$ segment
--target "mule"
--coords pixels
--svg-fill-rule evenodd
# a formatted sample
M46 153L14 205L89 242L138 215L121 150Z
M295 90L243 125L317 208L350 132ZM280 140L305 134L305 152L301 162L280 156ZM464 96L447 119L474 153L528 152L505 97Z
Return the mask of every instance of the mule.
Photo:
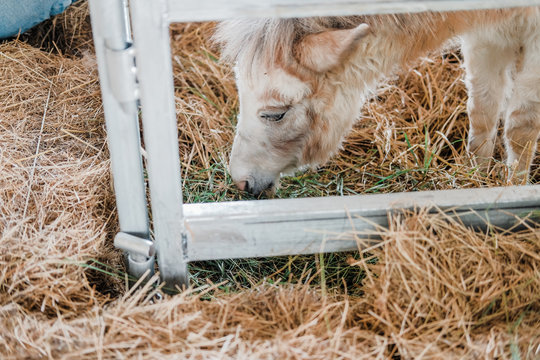
M229 165L231 175L239 189L255 194L274 189L281 176L300 168L322 164L338 151L342 141L360 115L363 103L384 79L409 65L421 56L439 48L450 39L459 37L466 70L466 84L469 96L467 106L470 122L468 150L481 166L486 167L493 154L499 120L504 117L504 134L508 165L513 178L526 179L535 151L540 129L540 8L531 7L515 9L393 15L280 19L240 19L223 22L218 25L214 38L221 46L222 58L234 63L240 106L237 127Z

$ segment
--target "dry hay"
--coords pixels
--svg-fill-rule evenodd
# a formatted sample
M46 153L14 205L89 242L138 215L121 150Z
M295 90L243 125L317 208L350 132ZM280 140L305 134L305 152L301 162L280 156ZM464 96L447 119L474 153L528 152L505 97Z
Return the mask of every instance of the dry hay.
M530 224L514 234L493 228L485 232L472 232L445 214L428 214L422 211L394 215L379 247L349 257L347 265L364 271L364 278L345 291L320 283L323 265L317 273L303 272L294 284L261 282L248 289L227 294L222 286L209 284L177 296L153 297L155 280L138 292L127 292L122 280L104 273L122 271L121 253L112 249L111 235L117 230L95 61L89 50L85 5L81 3L56 20L62 35L33 34L31 44L45 46L44 51L15 40L0 44L0 301L0 358L15 358L232 358L299 358L312 359L343 358L537 358L540 353L540 231ZM357 126L340 156L317 172L309 172L285 181L280 196L291 196L502 185L504 167L499 163L490 174L481 174L469 165L462 140L466 136L465 95L459 75L460 56L451 54L424 60L415 70L390 83L365 109L366 119ZM207 43L212 24L189 24L173 28L175 79L177 89L182 165L186 176L185 197L191 201L244 197L233 189L224 170L231 140L237 101L230 69L216 62L217 55ZM77 39L68 51L61 44L57 39ZM538 168L534 169L533 182L538 182ZM91 270L100 263L101 271Z

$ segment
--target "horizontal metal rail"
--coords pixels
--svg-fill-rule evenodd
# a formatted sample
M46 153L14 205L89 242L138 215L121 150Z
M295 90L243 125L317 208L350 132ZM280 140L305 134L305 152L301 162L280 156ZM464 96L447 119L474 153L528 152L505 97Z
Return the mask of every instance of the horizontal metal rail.
M209 21L238 17L296 17L319 16L338 16L367 14L401 13L429 11L448 11L529 6L535 6L540 5L540 0L347 0L267 0L263 1L257 0L201 0L197 1L177 0L168 0L167 21L174 22Z
M540 211L540 185L478 189L449 190L338 197L248 201L199 204L184 204L184 211L188 239L186 256L188 261L271 256L354 250L359 249L352 233L359 234L363 239L374 238L380 228L388 226L388 213L402 209L425 208L438 208L447 211L468 226L484 228L489 224L496 227L510 228L522 217L529 216L531 212Z

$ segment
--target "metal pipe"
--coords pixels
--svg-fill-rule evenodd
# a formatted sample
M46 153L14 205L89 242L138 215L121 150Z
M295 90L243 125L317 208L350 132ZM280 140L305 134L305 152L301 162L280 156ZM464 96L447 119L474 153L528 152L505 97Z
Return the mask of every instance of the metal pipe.
M189 261L275 256L356 250L379 240L381 229L388 228L389 214L407 210L425 208L434 212L445 211L447 218L452 218L469 227L480 229L491 227L509 229L518 228L529 220L538 220L540 208L540 185L472 189L462 189L367 195L294 199L282 199L192 204L185 205L184 210L189 231L188 256Z
M429 11L449 11L487 9L506 8L522 6L540 6L540 0L406 0L399 1L393 0L268 0L264 1L256 0L203 0L195 1L167 0L168 18L170 22L187 22L224 20L237 17L266 18L270 17L283 18L317 16L335 16L410 13Z
M128 233L143 238L149 239L149 222L142 162L140 148L140 133L138 123L138 110L135 97L131 97L126 101L120 101L114 95L113 89L116 83L121 83L135 80L124 77L129 76L129 71L120 73L109 68L110 64L107 60L107 52L123 51L129 47L130 36L126 31L126 16L124 0L89 0L93 34L96 54L108 137L108 141L119 222L121 232ZM142 266L153 271L153 263L147 257L136 254L131 254L132 262L140 262ZM140 273L140 269L135 272Z
M169 28L165 16L166 12L165 1L132 0L130 4L134 40L137 50L136 56L142 109L143 132L147 157L147 167L151 199L154 232L161 277L170 287L187 285L188 281L187 264L185 254L186 238L182 206L182 191L178 140L171 59Z
M115 247L124 250L128 252L132 255L138 255L145 258L152 257L155 255L155 248L154 243L150 240L143 238L138 237L127 233L120 232L115 236L114 243Z

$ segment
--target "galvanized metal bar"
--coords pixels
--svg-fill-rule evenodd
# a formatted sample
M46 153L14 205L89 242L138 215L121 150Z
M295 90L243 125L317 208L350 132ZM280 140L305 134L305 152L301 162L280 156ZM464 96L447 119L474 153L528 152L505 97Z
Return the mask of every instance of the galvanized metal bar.
M513 226L519 218L540 210L540 185L531 186L434 191L338 197L227 202L208 204L186 204L184 208L189 235L187 256L190 261L272 256L356 250L359 246L353 234L365 239L374 239L378 229L388 226L388 214L394 211L417 208L438 208L447 211L468 226L478 227L495 226L506 228Z
M471 193L458 193L464 198L456 199L457 194L433 193L397 194L367 197L308 199L187 205L187 221L183 218L180 172L170 53L168 23L176 21L218 20L235 16L265 17L274 16L279 17L363 14L436 10L457 10L536 5L540 5L540 0L515 0L511 3L501 0L482 1L472 0L358 0L354 1L330 0L271 0L264 2L252 0L202 0L195 3L177 0L131 0L134 33L139 51L137 55L144 129L156 243L162 278L170 285L187 285L187 261L210 259L278 255L351 249L357 246L356 242L342 242L337 234L343 234L352 224L359 230L368 231L377 224L386 225L388 210L417 206L458 207L454 210L461 220L473 225L481 225L487 217L495 225L508 225L514 216L533 211L539 207L538 188L467 190ZM135 242L130 235L117 237L126 248L136 246L140 254L152 251L145 240ZM91 0L104 14L111 16L111 0ZM106 30L95 37L113 50L123 50L114 38L104 41ZM93 29L109 29L120 18L116 17L106 25L99 23ZM129 29L129 23L124 20L123 26ZM126 111L124 103L118 106ZM480 196L472 203L468 200ZM111 93L103 95L110 99ZM124 154L131 151L123 148ZM124 5L126 1L116 0Z
M161 277L169 286L186 285L188 281L187 265L184 253L185 239L182 205L181 177L171 59L170 42L168 23L164 15L166 11L166 2L158 0L134 0L130 2L133 33L137 53L136 57L137 61L142 110L143 132L147 157L147 165L153 220L153 226Z
M406 13L428 11L448 11L529 6L535 6L540 5L540 0L406 0L274 0L230 0L226 1L218 0L200 0L195 2L186 0L168 0L167 19L171 22L198 21L206 21L221 20L236 17L296 17L319 16L337 16L369 14L400 13Z
M132 96L126 101L115 96L113 89L119 84L134 82L134 77L129 77L129 72L119 72L109 67L111 62L107 60L107 55L111 53L123 53L130 45L129 40L130 36L126 31L126 21L125 4L123 0L89 0L93 34L96 54L108 137L108 141L120 228L121 232L133 235L137 237L149 239L149 223L142 163L140 149L140 136L136 101ZM134 253L128 255L129 273L137 278L141 276L149 269L153 273L154 263L154 258Z
M138 99L138 88L136 78L136 69L134 61L135 57L135 53L132 44L126 44L123 49L112 49L106 46L105 53L105 57L109 74L109 84L114 98L124 107L131 107Z
M120 232L115 236L114 243L115 247L126 251L132 254L139 255L146 258L150 257L154 257L155 253L155 247L154 243L150 240L146 238L141 238L124 232Z

